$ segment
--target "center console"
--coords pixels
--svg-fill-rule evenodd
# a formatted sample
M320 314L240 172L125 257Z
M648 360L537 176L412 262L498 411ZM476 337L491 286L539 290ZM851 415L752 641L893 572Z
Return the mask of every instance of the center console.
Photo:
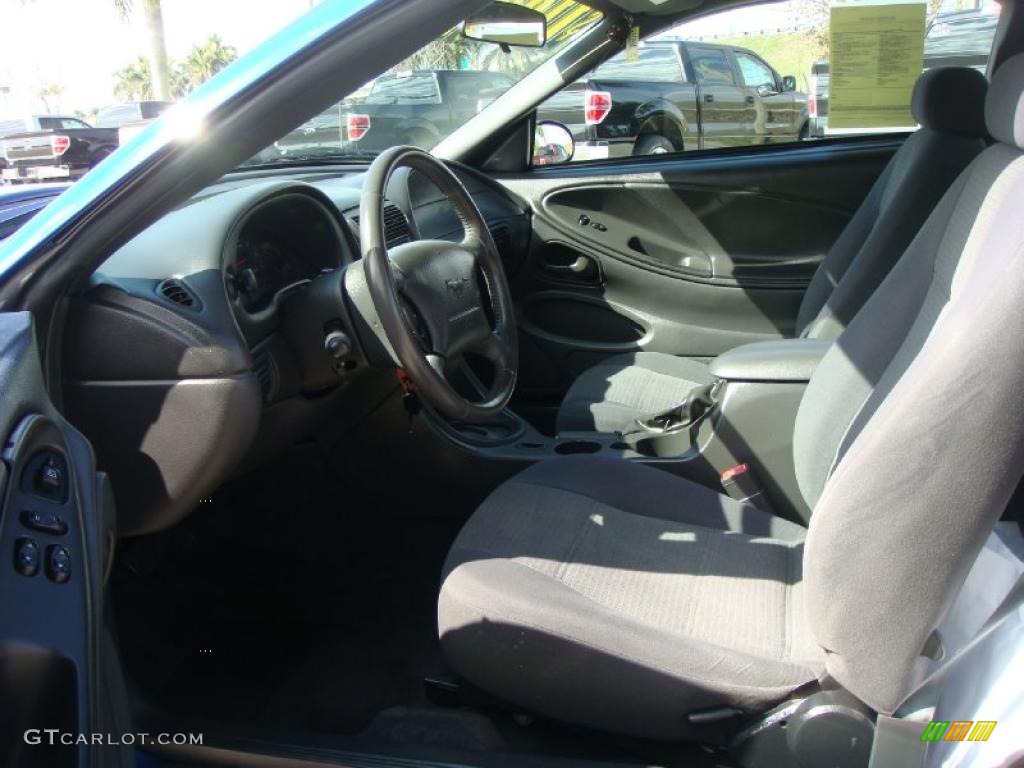
M653 463L721 491L723 472L744 464L748 483L757 483L772 511L791 519L806 520L810 513L797 486L793 462L792 439L796 414L808 381L832 342L814 339L784 339L742 345L719 356L709 365L715 383L695 388L682 402L663 412L644 415L621 433L606 434L589 432L565 433L550 438L508 411L488 440L437 421L436 413L430 420L447 438L489 458L524 462L575 454L587 454Z

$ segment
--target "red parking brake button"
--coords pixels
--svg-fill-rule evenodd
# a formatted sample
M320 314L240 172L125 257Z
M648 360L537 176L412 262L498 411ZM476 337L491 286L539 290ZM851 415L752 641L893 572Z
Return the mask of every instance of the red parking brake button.
M720 480L723 485L733 480L738 476L747 473L749 469L748 464L742 463L724 471L721 473Z

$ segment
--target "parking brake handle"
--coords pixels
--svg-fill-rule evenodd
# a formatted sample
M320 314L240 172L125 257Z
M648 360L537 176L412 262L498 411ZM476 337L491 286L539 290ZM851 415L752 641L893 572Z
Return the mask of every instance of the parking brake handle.
M693 389L680 404L657 414L636 419L633 426L621 433L622 438L640 453L657 456L673 456L680 455L690 448L690 431L711 412L715 403L712 393L714 385L709 384Z
M714 403L711 395L712 385L708 384L694 389L680 404L656 415L637 419L637 424L640 428L655 432L673 431L695 425L710 410Z

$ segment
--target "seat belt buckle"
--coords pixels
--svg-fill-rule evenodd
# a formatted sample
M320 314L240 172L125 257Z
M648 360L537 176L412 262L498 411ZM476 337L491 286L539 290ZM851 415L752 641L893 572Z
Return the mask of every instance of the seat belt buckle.
M772 512L771 506L764 492L764 487L759 481L752 467L747 463L741 463L723 471L720 476L720 480L723 491L731 498L740 502L750 503L767 512Z

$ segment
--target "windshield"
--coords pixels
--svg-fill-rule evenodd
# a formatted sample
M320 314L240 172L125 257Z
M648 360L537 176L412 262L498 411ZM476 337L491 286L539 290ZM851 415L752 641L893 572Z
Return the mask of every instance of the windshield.
M599 12L572 0L515 0L515 4L526 6L545 14L547 21L547 41L541 48L507 47L465 38L458 27L451 29L403 61L351 93L339 97L337 104L303 123L246 162L246 166L294 162L366 159L393 145L408 144L430 150L549 58L553 53L601 19Z

